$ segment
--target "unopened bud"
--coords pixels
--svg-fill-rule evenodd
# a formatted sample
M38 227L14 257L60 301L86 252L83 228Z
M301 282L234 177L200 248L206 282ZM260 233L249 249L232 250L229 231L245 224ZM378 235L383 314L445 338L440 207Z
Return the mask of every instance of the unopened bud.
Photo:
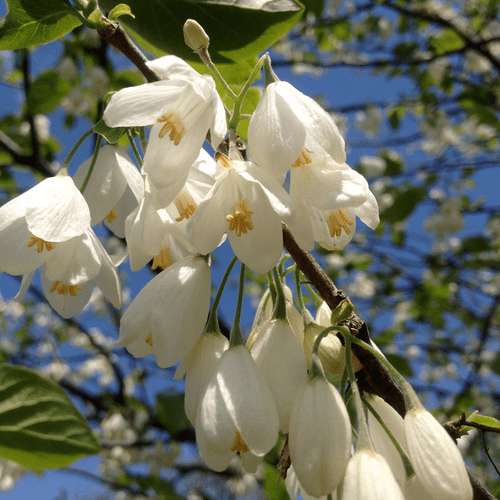
M203 49L207 49L209 45L210 40L208 36L204 30L198 22L189 18L185 23L183 29L185 42L192 50L196 52Z

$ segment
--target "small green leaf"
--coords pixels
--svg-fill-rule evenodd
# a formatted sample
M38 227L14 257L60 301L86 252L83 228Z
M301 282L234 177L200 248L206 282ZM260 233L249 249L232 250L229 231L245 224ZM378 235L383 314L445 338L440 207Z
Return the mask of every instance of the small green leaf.
M86 421L77 410L68 396L57 384L24 367L2 364L0 368L0 457L14 461L37 472L44 470L65 467L80 458L97 453L101 450L99 442Z
M124 15L128 15L132 17L133 18L135 18L135 15L133 14L131 9L129 5L125 4L118 4L111 10L108 16L108 19L113 20L117 19L119 17Z
M102 12L97 8L88 15L87 20L89 23L93 24L96 28L97 29L103 27L102 18Z
M169 434L175 436L182 430L191 426L191 424L185 413L184 406L184 393L174 395L160 394L157 395L156 406L156 411L158 419Z
M427 190L422 188L414 187L408 187L410 188L400 191L396 196L393 204L383 212L383 219L393 223L400 222L408 217L413 211L418 203L422 201L427 194Z
M95 124L93 129L95 133L99 134L105 138L108 143L112 144L116 144L124 133L126 132L127 128L125 127L108 127L102 118L100 121Z
M81 24L80 20L71 12L75 12L65 0L7 0L8 14L0 20L0 50L12 50L32 47L58 39Z
M485 426L497 429L500 429L500 421L492 417L480 415L481 414L477 414L472 416L471 416L469 420L474 423Z
M33 83L30 87L29 92L27 96L26 105L28 113L32 115L41 114L46 114L51 112L59 105L61 101L70 91L72 87L71 82L60 78L57 70L50 70L40 75Z
M411 367L406 359L398 355L392 354L386 354L386 356L389 361L399 373L405 377L412 377L413 373Z
M436 55L442 55L451 52L455 52L461 50L465 44L463 39L453 29L447 28L440 33L438 37L430 38L429 43L430 47Z

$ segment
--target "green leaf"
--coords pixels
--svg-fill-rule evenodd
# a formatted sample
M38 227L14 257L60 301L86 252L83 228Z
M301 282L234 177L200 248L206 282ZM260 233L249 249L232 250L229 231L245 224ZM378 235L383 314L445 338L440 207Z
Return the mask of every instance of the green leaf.
M99 134L105 138L108 143L112 144L116 144L120 139L122 135L126 132L127 128L125 127L108 127L102 118L100 121L95 124L93 129L95 133Z
M37 472L48 469L65 467L80 458L100 452L101 446L86 421L77 410L68 396L57 384L24 367L5 365L0 365L0 457L14 461Z
M111 20L115 20L119 17L125 15L132 16L130 17L135 18L135 16L132 12L130 6L126 4L119 4L113 8L107 17Z
M65 0L7 0L8 14L0 20L0 50L12 50L32 47L58 39L81 24L78 18L71 14L73 10Z
M399 373L405 377L412 377L413 373L411 367L406 359L398 355L385 353L385 355L389 361Z
M157 395L156 406L156 411L158 419L169 434L175 436L182 430L191 426L191 424L185 413L184 406L184 393L174 395L160 394Z
M184 43L183 26L186 20L190 18L196 20L204 29L210 38L210 49L211 58L225 77L230 71L225 74L220 64L232 66L246 60L251 68L256 61L256 56L268 48L293 28L300 18L305 7L296 0L285 0L277 5L273 0L258 2L249 0L244 3L245 7L232 5L232 0L205 1L201 0L127 0L136 18L125 17L120 21L134 33L165 53L173 54L187 61L199 62L199 57ZM100 7L110 10L120 3L116 0L100 0ZM261 8L251 8L252 4L261 4ZM242 83L242 80L233 80L229 83Z
M477 414L472 416L471 416L469 420L474 423L485 426L497 429L500 429L500 421L492 417L480 415L481 414Z
M27 97L26 104L28 114L34 115L39 114L46 114L51 112L59 105L61 101L70 91L72 87L71 82L60 78L57 70L50 70L40 75L33 83L30 87Z
M268 464L266 464L264 471L264 475L263 484L266 495L267 498L275 500L288 500L289 498L284 481L279 481L279 474L275 467Z
M413 187L409 187L409 188L399 192L395 198L394 203L387 209L383 213L383 218L392 223L400 222L408 217L413 211L418 203L422 201L427 194L427 190L423 188Z
M432 51L437 55L442 55L451 52L455 52L461 50L465 44L463 39L453 30L449 28L446 28L440 33L438 37L432 38L429 40L429 44Z

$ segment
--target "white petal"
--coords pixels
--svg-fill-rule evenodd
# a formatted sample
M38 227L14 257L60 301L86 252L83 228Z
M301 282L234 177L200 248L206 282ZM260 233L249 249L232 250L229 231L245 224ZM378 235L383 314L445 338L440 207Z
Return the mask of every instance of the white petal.
M178 80L172 81L162 81L144 84L139 86L126 88L119 91L113 94L104 112L103 117L107 125L111 127L117 127L144 126L153 124L161 114L162 109L169 103L174 103L178 97L189 83Z
M303 94L287 82L278 82L276 88L276 93L281 96L303 123L308 134L338 163L344 163L346 159L344 140L340 134L336 125L330 115L315 101L309 97Z
M166 80L171 79L182 79L188 81L195 81L203 77L186 62L177 56L167 55L147 62L146 65L156 73L161 78Z
M90 227L90 212L86 201L69 176L57 176L43 181L29 191L29 198L26 205L26 219L30 232L37 237L49 242L63 242L81 234Z

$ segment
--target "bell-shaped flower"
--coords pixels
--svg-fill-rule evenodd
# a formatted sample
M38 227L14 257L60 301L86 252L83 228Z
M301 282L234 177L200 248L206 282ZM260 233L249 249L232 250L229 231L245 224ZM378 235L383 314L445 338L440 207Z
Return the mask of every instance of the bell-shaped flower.
M200 75L185 62L174 56L165 56L149 64L152 69L169 79L120 90L112 96L104 112L103 118L108 126L142 126L153 125L144 159L144 172L148 174L155 185L159 187L166 187L172 183L184 183L190 167L196 159L210 128L212 146L216 149L224 137L227 131L224 107L211 77Z
M202 457L211 468L217 471L224 470L236 454L240 454L244 464L249 456L249 467L253 470L257 457L262 457L275 445L278 435L278 415L272 394L248 350L245 346L240 345L224 351L200 401L196 416L196 440Z
M91 227L103 222L115 235L121 238L125 237L125 221L127 217L137 206L144 195L144 182L141 174L128 155L125 149L121 147L106 145L100 149L99 155L83 194L89 206L91 215ZM92 160L88 158L77 170L74 176L74 182L80 189L85 182Z
M288 320L272 319L264 323L251 349L251 353L260 371L272 392L279 415L279 427L282 432L287 433L289 428L290 415L297 392L307 380L307 363L300 344Z
M75 185L72 179L64 168L57 176L46 179L21 195L8 202L0 208L0 272L5 272L12 275L18 275L30 273L42 265L50 256L51 251L60 243L81 235L90 228L90 212L87 203Z
M346 161L345 144L331 116L315 101L302 93L286 82L279 81L268 85L250 120L248 135L248 140L253 161L272 172L275 177L281 178L299 158L304 148L312 150L316 144L325 151L338 163L342 163Z
M186 415L194 426L196 422L196 414L200 399L218 364L222 354L229 346L229 342L222 334L214 332L206 331L200 338L192 349L181 362L175 374L174 379L179 380L186 372L185 389L185 396L184 403Z
M319 497L330 494L338 485L342 479L351 450L351 426L348 413L344 403L336 388L325 379L323 373L323 377L315 377L307 381L297 395L293 407L290 420L289 435L289 447L291 460L298 479L307 493L315 497ZM320 363L319 359L313 354L315 364L319 370Z
M291 213L291 202L287 193L279 183L254 164L247 161L232 161L220 154L217 163L219 172L214 185L200 204L189 221L187 227L188 236L200 253L207 254L213 251L220 243L222 237L226 232L235 255L255 273L264 273L270 271L277 263L281 255L283 246L281 219Z
M428 494L435 500L471 500L474 496L463 458L455 443L446 431L429 412L421 406L407 410L404 420L404 424L408 455L418 477Z
M211 291L210 268L206 260L199 256L188 256L168 267L149 282L139 293L121 318L119 339L115 343L115 347L125 347L134 357L143 357L153 353L159 367L164 368L172 366L184 358L193 347L202 333L209 312Z
M327 495L318 498L308 494L304 489L300 483L296 475L292 464L287 471L287 475L285 479L285 483L288 494L291 500L297 500L299 493L303 500L327 500ZM332 499L336 499L336 489L332 493Z
M125 224L125 234L132 272L143 268L149 261L153 260L152 269L160 268L164 269L182 258L196 253L194 246L189 241L186 234L186 225L173 221L165 209L157 210L151 201L153 201L148 189L146 187L146 192L138 207L128 217Z
M346 469L343 483L342 500L406 500L402 492L392 473L391 469L382 455L380 455L370 450L362 449L354 454L349 461Z
M356 216L374 230L379 222L378 205L364 177L344 163L337 163L323 151L312 152L304 150L291 169L290 180L290 195L295 205L295 210L290 219L286 221L300 246L307 250L313 250L315 240L327 249L342 248L354 237Z
M105 296L116 308L120 308L122 303L121 286L115 267L106 251L92 229L88 229L83 234L66 241L58 243L46 261L41 268L41 282L46 298L53 308L64 318L69 318L79 313L89 301L95 283ZM33 279L34 271L24 276L20 292L16 298L21 299Z

